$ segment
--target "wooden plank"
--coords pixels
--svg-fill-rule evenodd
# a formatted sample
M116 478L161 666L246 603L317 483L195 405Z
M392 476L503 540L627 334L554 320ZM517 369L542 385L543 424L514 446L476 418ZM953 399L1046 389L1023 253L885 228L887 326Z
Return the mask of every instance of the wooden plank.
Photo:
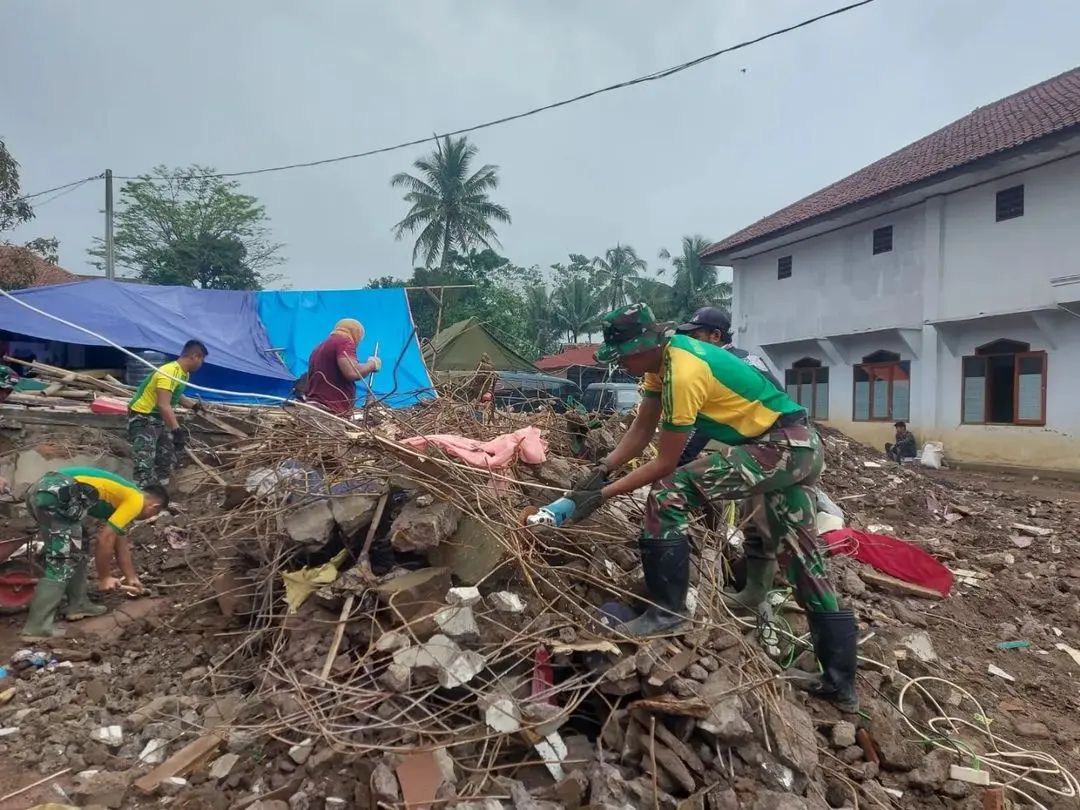
M212 415L204 410L196 414L197 418L201 418L221 431L229 434L237 438L246 439L250 439L251 435Z
M335 629L335 633L321 672L321 677L324 681L328 678L342 641L347 621L355 600L355 594L350 593L346 598L340 614L338 622Z
M228 486L227 482L207 465L189 448L184 447L186 455L194 461L197 466L220 486L224 487Z
M890 593L906 596L910 596L935 600L942 600L944 595L930 588L914 584L871 569L863 569L860 577L869 584Z
M194 740L145 775L134 781L133 786L143 794L150 795L156 791L164 779L176 776L183 776L191 772L200 764L210 758L222 743L222 737L215 733L211 733Z

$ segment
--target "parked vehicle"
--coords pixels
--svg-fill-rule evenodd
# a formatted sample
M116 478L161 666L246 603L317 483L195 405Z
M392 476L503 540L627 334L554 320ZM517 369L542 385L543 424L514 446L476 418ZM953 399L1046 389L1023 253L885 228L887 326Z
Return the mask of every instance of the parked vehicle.
M608 383L592 383L586 388L582 402L589 411L608 414L616 412L622 414L629 412L640 402L641 396L638 385L634 383Z
M493 396L497 407L517 412L530 412L549 407L559 413L565 412L572 397L576 401L580 401L582 397L581 388L564 378L540 374L520 372L497 372L497 378L493 392Z

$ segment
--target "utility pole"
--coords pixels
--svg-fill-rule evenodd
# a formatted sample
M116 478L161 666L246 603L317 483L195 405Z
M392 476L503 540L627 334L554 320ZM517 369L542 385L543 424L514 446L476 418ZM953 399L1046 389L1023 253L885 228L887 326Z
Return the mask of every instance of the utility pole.
M115 264L113 230L114 213L113 208L113 174L111 169L106 169L105 174L105 267L106 279L115 281Z

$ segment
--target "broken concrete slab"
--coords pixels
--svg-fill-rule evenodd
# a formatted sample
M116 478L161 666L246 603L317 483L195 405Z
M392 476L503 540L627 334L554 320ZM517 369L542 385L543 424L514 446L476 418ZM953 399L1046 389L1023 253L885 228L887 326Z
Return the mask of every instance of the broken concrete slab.
M778 705L768 712L767 724L776 744L774 750L779 759L785 764L805 776L811 776L818 763L817 740L813 722L807 712L801 707L789 701L780 701Z
M123 742L123 734L121 726L117 725L110 725L97 728L92 731L90 735L91 739L98 741L110 747L119 747Z
M219 781L227 778L230 774L240 759L239 755L232 753L226 753L219 757L211 763L209 771L210 778Z
M497 612L511 613L515 614L525 611L525 604L521 597L515 593L507 591L500 591L491 594L488 598L488 602Z
M435 621L441 631L446 635L456 639L476 639L479 635L479 629L471 607L447 607L434 614Z
M698 727L715 737L722 746L733 746L743 744L752 738L753 730L744 717L744 700L737 694L735 685L725 671L721 669L711 673L701 688L701 697L709 708L707 716L698 722Z
M382 803L393 805L400 803L401 797L399 782L393 770L385 762L381 762L373 769L371 780L373 798Z
M479 589L475 587L456 587L449 590L446 595L446 600L448 605L462 607L469 607L474 606L481 601L481 595Z
M469 515L461 518L456 532L444 542L433 548L429 554L429 560L434 564L448 567L459 581L467 585L476 585L485 580L506 558L506 550L497 536L484 523Z
M333 519L346 537L351 537L370 524L373 519L381 495L364 493L333 497L330 501L330 507Z
M434 548L454 534L459 522L460 512L452 505L444 502L434 503L428 506L418 506L415 501L406 504L393 522L390 533L391 544L396 551L405 552L427 551Z
M330 538L335 525L334 517L330 506L326 500L317 500L308 504L291 509L286 513L283 521L285 530L292 542L298 545L322 547Z
M126 602L105 614L81 620L68 633L76 632L81 636L93 636L101 639L116 640L127 627L158 612L166 606L166 600L161 598L138 598Z
M138 756L138 762L142 764L151 765L157 765L164 761L165 754L168 743L167 739L151 738L147 742Z

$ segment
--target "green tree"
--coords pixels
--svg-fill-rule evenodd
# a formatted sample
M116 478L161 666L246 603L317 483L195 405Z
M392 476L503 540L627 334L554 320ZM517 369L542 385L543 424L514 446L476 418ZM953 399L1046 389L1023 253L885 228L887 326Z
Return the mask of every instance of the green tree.
M647 268L647 263L637 255L636 251L630 246L618 244L607 250L604 257L595 257L593 263L597 272L597 279L601 287L602 300L609 309L614 309L628 302L636 296L638 283L641 275Z
M497 165L485 164L470 175L470 169L479 150L463 136L454 140L448 136L436 141L435 152L413 162L418 175L399 173L391 178L391 186L407 189L403 199L411 206L408 214L393 227L395 238L400 240L407 235L418 235L413 250L413 260L422 255L425 266L429 267L438 262L443 270L451 260L452 253L465 254L478 247L489 249L500 244L492 222L510 224L511 216L506 208L490 200L489 193L497 188L499 181Z
M731 283L718 281L717 267L703 263L700 255L711 244L711 240L699 235L682 237L680 255L674 256L665 248L658 253L661 260L670 261L672 266L671 283L676 317L689 317L696 308L709 305L730 308L731 300ZM664 275L669 271L661 269L660 274Z
M116 215L114 245L117 265L134 271L141 280L156 284L171 284L218 289L259 289L278 278L267 271L281 262L280 249L284 246L271 240L265 209L255 197L241 193L239 183L212 176L213 168L194 165L183 168L155 167L152 173L123 184ZM90 252L99 268L104 267L104 246L99 238Z
M4 141L0 138L0 233L12 229L33 219L35 215L32 205L21 195L19 164L10 153ZM54 237L39 237L28 242L21 248L9 254L9 271L5 282L10 289L22 288L32 283L37 274L34 255L54 264L58 263L58 240ZM2 244L11 244L4 240Z
M597 320L601 313L603 305L586 278L574 277L555 289L552 299L554 316L561 329L566 333L569 341L577 343L582 335L587 335L597 328Z

